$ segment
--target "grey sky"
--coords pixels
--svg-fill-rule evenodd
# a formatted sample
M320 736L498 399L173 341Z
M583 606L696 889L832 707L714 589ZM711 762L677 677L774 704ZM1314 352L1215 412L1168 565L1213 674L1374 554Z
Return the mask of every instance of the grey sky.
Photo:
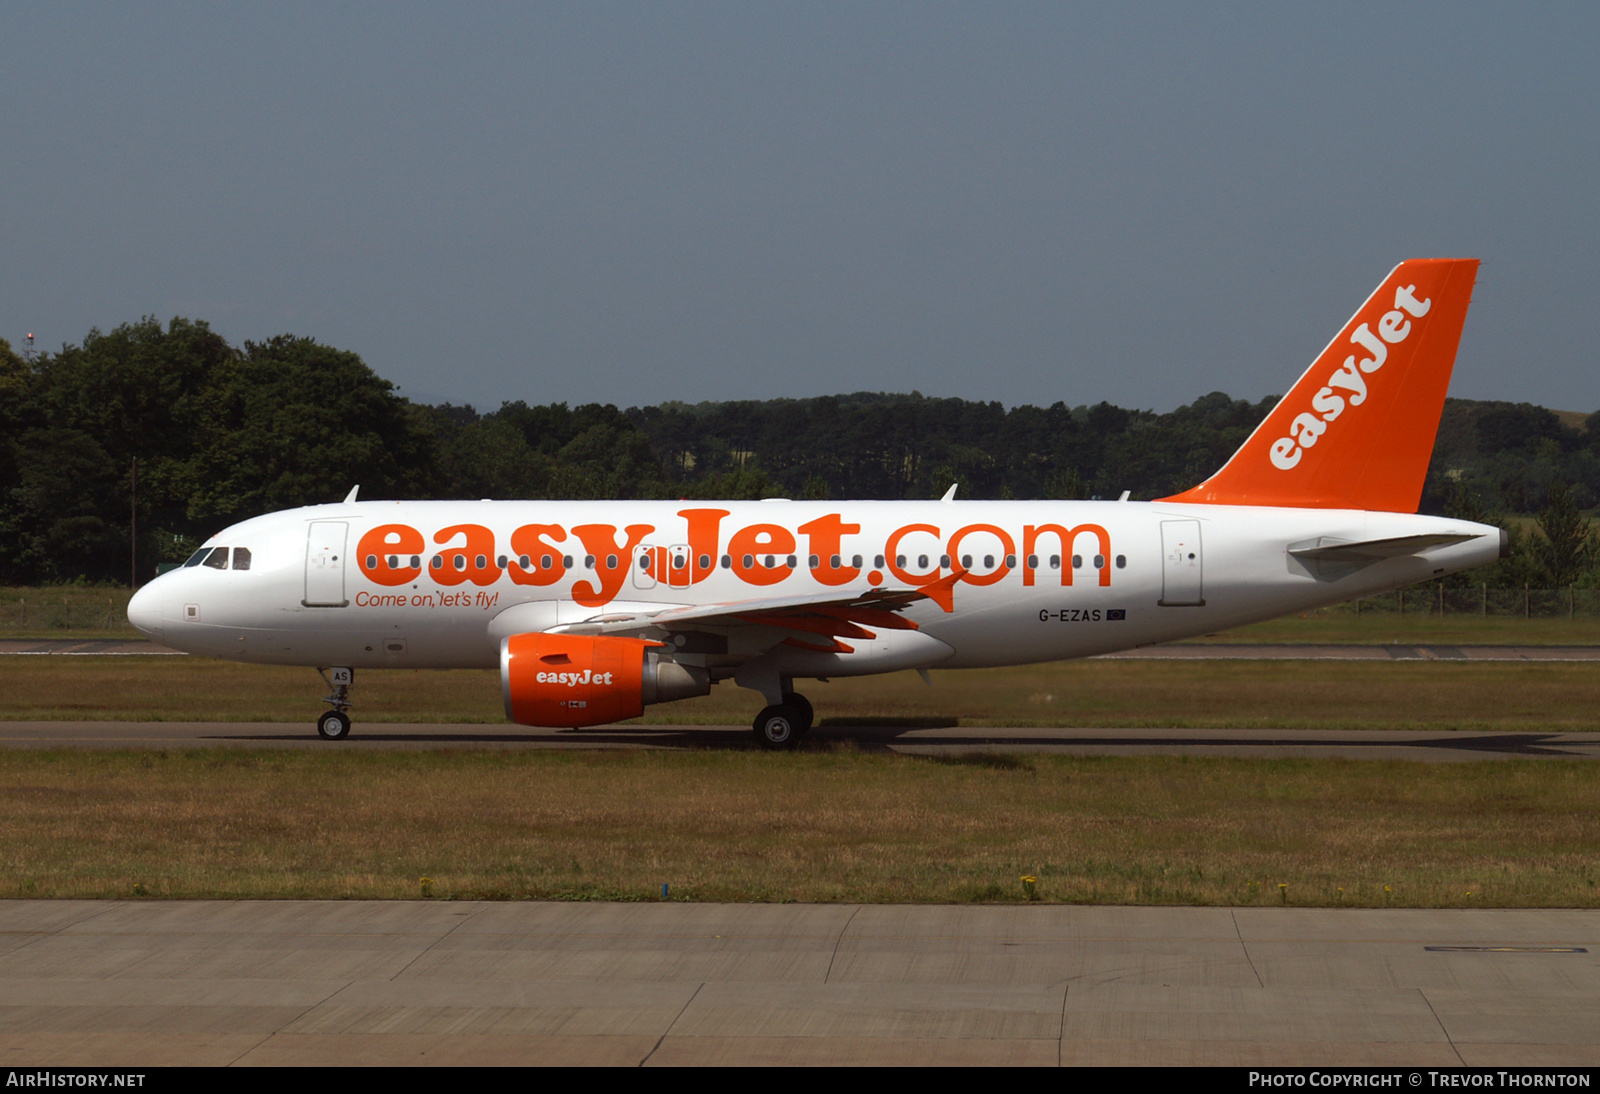
M1600 63L1600 6L1306 5L291 5L9 3L0 9L0 337L50 348L146 314L204 319L235 344L288 331L356 352L413 397L497 406L502 399L635 404L888 390L1032 403L1109 401L1164 410L1215 389L1251 399L1283 390L1397 260L1414 256L1472 256L1485 260L1451 392L1580 410L1599 408Z

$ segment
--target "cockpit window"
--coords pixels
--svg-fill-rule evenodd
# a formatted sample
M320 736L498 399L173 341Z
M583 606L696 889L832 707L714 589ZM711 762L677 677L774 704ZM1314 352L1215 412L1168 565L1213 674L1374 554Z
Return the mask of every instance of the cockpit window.
M222 570L227 569L229 558L229 547L218 547L205 559L203 565L212 568Z
M233 557L232 568L237 571L250 569L251 559L251 551L246 548L235 548L233 551Z
M189 557L184 564L184 568L198 566L212 550L211 548L202 548Z

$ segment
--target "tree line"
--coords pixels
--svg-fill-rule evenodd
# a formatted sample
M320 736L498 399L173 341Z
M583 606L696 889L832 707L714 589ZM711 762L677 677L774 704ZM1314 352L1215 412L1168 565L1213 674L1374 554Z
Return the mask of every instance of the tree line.
M505 403L493 410L412 402L353 354L290 334L234 347L202 321L144 318L51 352L21 355L0 341L0 583L128 580L135 535L141 582L228 523L273 510L340 499L358 482L365 498L936 498L953 483L966 499L1158 497L1191 487L1222 465L1275 404L1277 396L1250 402L1215 392L1168 413L1098 405L1020 406L909 394L858 393L821 398L633 406ZM1507 524L1524 549L1491 569L1495 584L1595 582L1595 545L1582 511L1600 503L1600 413L1579 427L1530 405L1448 400L1424 494L1422 510ZM1497 514L1545 514L1536 530Z

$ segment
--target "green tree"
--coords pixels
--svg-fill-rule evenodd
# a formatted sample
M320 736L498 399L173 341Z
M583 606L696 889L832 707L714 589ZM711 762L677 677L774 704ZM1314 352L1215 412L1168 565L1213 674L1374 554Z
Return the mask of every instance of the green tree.
M191 518L218 524L277 509L337 500L358 483L367 498L416 496L428 491L436 474L432 440L388 381L376 375L356 354L321 345L310 339L284 335L259 343L246 342L243 353L216 372L216 386L205 401L205 443L196 457L189 493Z
M1543 537L1542 542L1536 542L1533 553L1551 587L1561 588L1575 583L1594 567L1600 543L1589 521L1579 510L1566 483L1557 482L1550 488L1550 502L1538 517L1538 525Z

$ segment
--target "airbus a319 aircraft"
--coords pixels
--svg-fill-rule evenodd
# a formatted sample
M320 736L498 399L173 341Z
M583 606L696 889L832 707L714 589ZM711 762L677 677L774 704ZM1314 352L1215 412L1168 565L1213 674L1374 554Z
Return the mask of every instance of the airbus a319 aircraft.
M1410 260L1394 269L1222 469L1190 491L1152 501L995 501L942 501L764 502L356 501L307 507L246 520L214 536L182 566L142 587L129 605L129 620L149 638L192 653L236 660L317 667L332 688L317 730L326 739L346 738L355 669L499 667L507 718L527 726L584 727L639 716L645 706L704 694L727 679L764 697L753 731L765 748L792 748L813 722L812 705L792 686L797 680L1041 662L1080 657L1197 635L1392 589L1493 561L1506 547L1499 528L1415 514L1478 267L1476 260Z

